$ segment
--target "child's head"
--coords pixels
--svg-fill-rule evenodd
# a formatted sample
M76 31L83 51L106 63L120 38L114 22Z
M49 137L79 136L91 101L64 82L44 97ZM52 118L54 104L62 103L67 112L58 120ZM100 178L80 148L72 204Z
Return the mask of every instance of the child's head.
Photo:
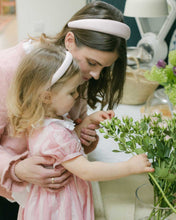
M27 132L30 127L42 124L45 117L57 117L62 115L66 113L70 110L74 103L74 102L78 95L77 92L77 87L79 86L80 82L79 68L75 61L72 59L72 55L68 52L67 53L63 47L57 47L44 45L40 45L39 47L33 50L30 54L26 55L18 67L17 72L11 86L8 98L8 108L10 121L13 129L14 134L19 134L25 132Z

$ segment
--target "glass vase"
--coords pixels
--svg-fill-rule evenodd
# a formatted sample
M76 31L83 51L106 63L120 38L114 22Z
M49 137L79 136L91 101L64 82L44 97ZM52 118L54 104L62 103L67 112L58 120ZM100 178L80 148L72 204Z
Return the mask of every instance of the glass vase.
M176 220L176 214L172 212L173 211L169 208L155 207L153 206L154 202L154 197L153 186L150 184L143 184L136 189L135 194L135 205L134 220Z
M149 96L145 104L144 111L145 114L149 115L155 113L162 113L163 117L169 118L172 117L173 113L173 107L168 97L165 93L164 88L162 88L157 90L150 96Z

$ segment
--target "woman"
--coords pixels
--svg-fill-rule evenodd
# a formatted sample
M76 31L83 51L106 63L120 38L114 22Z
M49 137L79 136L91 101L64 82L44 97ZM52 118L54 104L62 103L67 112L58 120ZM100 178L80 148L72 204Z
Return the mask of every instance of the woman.
M81 70L83 78L85 82L82 87L83 95L87 90L87 99L80 98L70 112L70 117L78 122L86 116L86 108L87 102L93 109L99 101L103 109L106 104L110 110L115 103L119 102L122 95L123 86L125 77L126 63L126 41L130 35L130 31L127 25L123 24L123 15L118 9L107 3L99 1L95 1L87 5L75 14L56 37L50 38L43 35L41 40L53 44L57 46L62 45L70 52L77 61ZM69 180L70 173L64 170L59 173L57 170L47 169L43 166L52 164L53 162L50 158L32 157L26 159L26 152L24 151L26 144L25 136L23 139L19 138L13 139L6 136L7 114L5 103L9 85L19 63L24 54L29 52L38 42L34 40L32 41L22 42L12 48L0 52L0 69L1 79L0 120L1 147L0 148L0 174L6 176L7 183L9 175L16 181L20 183L24 181L47 188L60 191ZM95 127L91 126L87 129L82 130L81 137L81 141L85 148L85 152L89 152L95 148L98 140L95 131ZM0 194L7 198L11 198L10 192L6 192L2 187ZM75 23L76 20L80 22Z

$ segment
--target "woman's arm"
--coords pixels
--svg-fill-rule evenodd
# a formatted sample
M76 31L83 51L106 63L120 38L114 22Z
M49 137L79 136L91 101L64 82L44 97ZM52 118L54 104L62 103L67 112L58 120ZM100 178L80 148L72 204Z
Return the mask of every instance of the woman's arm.
M72 174L63 168L64 169L59 170L55 169L49 169L44 167L47 166L52 166L55 160L51 157L47 157L33 156L29 158L17 160L15 160L15 156L11 156L11 160L9 157L9 153L4 159L8 159L6 163L6 164L2 163L0 164L4 166L0 168L3 170L4 167L4 170L0 177L1 180L0 195L4 197L10 198L10 193L12 190L21 186L25 183L29 183L41 186L41 187L46 188L52 191L59 191L63 189L65 185L69 183L71 179ZM3 187L7 190L8 194L4 194L4 192ZM54 176L54 183L52 183L52 179ZM15 165L14 167L13 169L13 165Z
M96 162L90 162L85 158L82 156L80 156L71 160L62 163L63 166L72 173L81 178L82 179L89 181L104 181L116 179L124 177L135 174L145 173L154 171L154 168L151 168L151 164L148 160L147 156L144 154L140 154L142 155L138 155L134 156L127 161L123 162L115 163L107 163L95 161Z
M86 154L94 150L96 147L99 139L97 135L95 130L99 127L98 126L94 124L89 124L88 126L81 129L80 127L79 137L83 147ZM78 125L87 117L87 101L86 99L78 98L74 106L69 113L70 116L73 121ZM85 94L86 96L86 92L85 90ZM79 129L79 126L78 127Z

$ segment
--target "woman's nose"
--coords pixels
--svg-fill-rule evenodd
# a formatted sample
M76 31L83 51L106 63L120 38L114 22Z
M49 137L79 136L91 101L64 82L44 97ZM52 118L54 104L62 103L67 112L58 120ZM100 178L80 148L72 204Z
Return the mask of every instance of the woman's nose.
M91 71L90 74L95 80L98 80L100 76L100 72L102 71L98 71L94 72L96 71Z

